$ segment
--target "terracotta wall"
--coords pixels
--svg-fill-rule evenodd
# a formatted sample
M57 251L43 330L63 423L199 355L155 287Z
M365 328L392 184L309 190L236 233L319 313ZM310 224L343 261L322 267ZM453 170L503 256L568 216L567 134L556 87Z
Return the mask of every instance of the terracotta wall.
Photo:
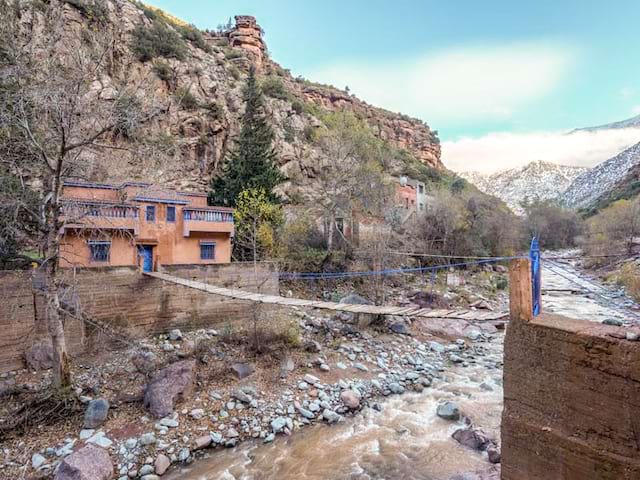
M624 334L625 329L550 315L541 315L532 322L515 321L509 325L505 341L504 395L505 399L502 426L502 480L629 480L640 478L640 343L615 338Z
M172 329L221 328L229 324L237 324L250 321L254 305L249 303L209 294L141 275L136 268L129 267L99 268L71 270L66 272L66 282L75 285L80 304L85 312L93 318L133 337L139 337ZM23 354L38 338L46 338L42 299L38 294L34 297L31 286L31 278L29 272L0 272L0 293L4 300L0 304L0 372L23 367ZM217 285L255 290L253 264L234 263L225 265L190 265L165 267L164 272L185 278L204 281ZM67 323L67 337L72 355L83 351L94 328L68 318ZM259 278L262 293L278 294L278 279L272 264L260 264Z

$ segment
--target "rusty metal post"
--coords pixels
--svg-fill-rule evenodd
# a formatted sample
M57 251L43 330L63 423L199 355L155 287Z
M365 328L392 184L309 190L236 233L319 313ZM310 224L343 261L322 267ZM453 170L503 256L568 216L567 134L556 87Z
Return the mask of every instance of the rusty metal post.
M513 259L509 267L510 307L510 321L531 321L533 318L533 300L532 291L531 264L529 259L525 258Z

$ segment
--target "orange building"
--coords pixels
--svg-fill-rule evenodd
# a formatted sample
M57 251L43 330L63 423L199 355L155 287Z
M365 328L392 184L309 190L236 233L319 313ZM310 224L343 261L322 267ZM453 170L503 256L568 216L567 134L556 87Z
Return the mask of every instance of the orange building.
M63 189L62 202L63 226L61 230L60 266L65 267L131 266L139 266L146 271L156 270L159 265L229 263L231 259L231 240L234 233L233 209L207 206L207 195L203 193L181 192L159 188L149 184L129 182L118 186L105 184L74 182L65 182Z

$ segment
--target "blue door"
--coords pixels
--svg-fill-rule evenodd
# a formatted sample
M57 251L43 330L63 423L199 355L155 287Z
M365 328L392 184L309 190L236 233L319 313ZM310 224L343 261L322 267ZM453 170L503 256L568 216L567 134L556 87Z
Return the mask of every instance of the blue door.
M151 272L153 269L153 247L144 245L145 246L139 246L139 255L141 258L144 273L145 272Z

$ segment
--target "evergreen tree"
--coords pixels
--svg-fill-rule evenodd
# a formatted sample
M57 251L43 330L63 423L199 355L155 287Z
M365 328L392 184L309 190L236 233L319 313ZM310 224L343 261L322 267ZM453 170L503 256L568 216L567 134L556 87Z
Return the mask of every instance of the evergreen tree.
M267 193L269 201L277 202L278 198L273 192L274 187L286 180L275 164L276 153L273 147L274 133L266 118L262 93L256 79L255 68L251 66L244 92L246 107L242 122L242 128L233 151L223 166L222 175L213 179L210 186L209 205L217 205L235 207L239 194L245 189L262 188Z

